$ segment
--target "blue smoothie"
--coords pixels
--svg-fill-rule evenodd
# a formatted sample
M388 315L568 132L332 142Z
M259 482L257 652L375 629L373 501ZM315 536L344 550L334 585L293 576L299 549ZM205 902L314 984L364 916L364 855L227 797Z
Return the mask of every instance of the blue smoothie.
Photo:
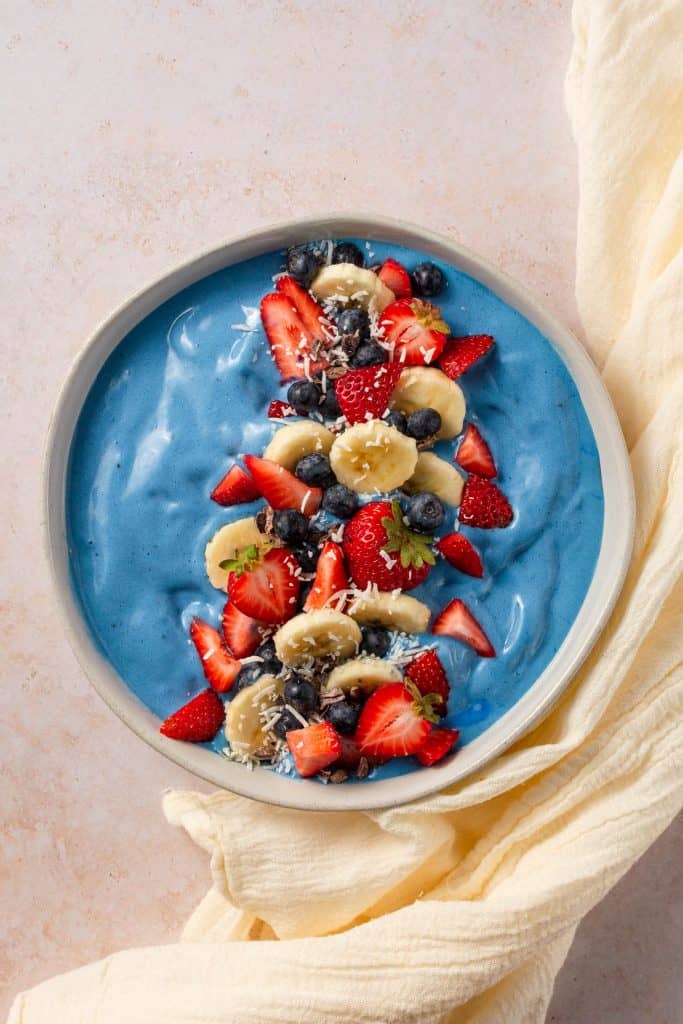
M226 596L212 587L205 574L204 546L221 525L256 512L263 502L224 509L208 499L213 487L241 452L261 454L280 422L266 419L270 400L285 395L255 310L283 265L283 253L273 252L231 267L206 278L170 299L124 338L102 368L84 404L72 442L67 483L67 528L73 586L96 644L136 696L162 720L206 686L187 628L195 614L218 627ZM447 264L439 263L449 284L436 301L455 334L493 334L495 349L458 380L467 400L467 415L488 441L500 472L496 481L514 506L515 520L506 530L462 529L482 555L484 579L468 578L440 560L424 584L410 592L437 612L452 598L461 597L485 630L498 653L495 659L480 659L473 650L450 638L422 637L437 645L453 688L445 724L460 729L463 743L471 742L517 702L554 657L580 609L595 569L603 527L603 499L599 458L593 434L572 378L549 341L526 319L481 284ZM372 242L370 263L392 256L410 269L427 257L416 251ZM379 779L420 769L412 759L397 759L372 774ZM459 440L438 443L434 452L452 461ZM451 532L458 519L452 508L439 534ZM221 732L211 746L225 749Z

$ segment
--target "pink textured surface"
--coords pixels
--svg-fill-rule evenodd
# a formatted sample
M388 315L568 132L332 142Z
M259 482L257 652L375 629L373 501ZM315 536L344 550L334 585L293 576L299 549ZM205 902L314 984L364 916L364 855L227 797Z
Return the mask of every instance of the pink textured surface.
M166 786L201 785L138 742L108 711L87 684L63 638L42 559L39 517L42 444L59 385L85 336L110 309L173 262L246 229L297 214L360 209L398 215L448 234L493 260L544 298L574 328L573 261L576 190L575 154L562 104L562 77L570 46L569 4L482 0L339 4L176 1L172 4L7 2L0 13L2 72L0 141L7 166L0 210L5 256L2 279L2 628L2 779L1 1016L15 990L124 946L171 941L210 881L205 856L161 820L160 793ZM674 1021L676 935L681 923L680 877L675 874L675 842L681 828L661 841L583 926L559 983L550 1020ZM599 983L603 1013L591 1013Z

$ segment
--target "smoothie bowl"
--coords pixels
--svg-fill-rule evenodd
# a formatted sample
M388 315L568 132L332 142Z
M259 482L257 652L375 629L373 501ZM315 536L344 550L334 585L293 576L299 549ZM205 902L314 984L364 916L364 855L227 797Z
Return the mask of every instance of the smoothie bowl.
M213 783L262 800L306 809L368 809L412 801L465 777L507 747L548 712L591 647L616 600L630 556L634 503L629 466L617 420L596 371L576 340L510 280L449 241L409 226L371 218L334 217L268 229L223 246L175 270L122 307L93 335L66 384L51 428L45 474L48 552L72 644L93 685L122 719L160 752Z

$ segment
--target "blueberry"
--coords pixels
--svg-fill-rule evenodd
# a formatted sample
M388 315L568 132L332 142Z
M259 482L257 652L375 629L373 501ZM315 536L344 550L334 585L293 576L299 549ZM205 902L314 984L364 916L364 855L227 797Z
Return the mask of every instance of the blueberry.
M330 420L336 420L341 414L341 409L337 398L335 389L332 383L328 381L326 391L319 409L325 419Z
M318 270L321 262L313 251L302 247L291 247L287 253L287 272L303 287L307 289L310 285Z
M340 335L345 336L349 335L356 336L359 341L370 339L370 321L368 313L364 309L353 307L343 309L337 318L337 329Z
M440 414L435 409L429 408L424 408L411 413L408 417L407 421L406 434L418 441L426 440L432 437L440 430L442 422Z
M267 533L267 509L261 509L256 515L256 524L258 528L261 533Z
M284 708L279 718L273 727L273 731L278 738L285 739L288 732L304 728L301 721L287 709Z
M385 349L375 341L368 341L360 344L349 361L353 368L361 368L386 363L388 360L388 355Z
M317 541L310 538L298 545L292 550L300 567L304 572L314 572L316 568L320 552Z
M277 657L273 639L265 640L256 650L254 654L263 659L259 666L261 673L266 674L278 674L282 668L282 663Z
M363 254L359 248L354 243L348 242L340 242L335 244L333 250L332 263L336 264L343 263L351 263L363 268L365 262Z
M361 650L367 654L376 656L381 658L385 656L390 646L390 636L389 631L380 627L368 626L362 629L362 635Z
M411 276L414 291L418 296L429 297L435 296L442 292L446 285L446 279L443 273L438 266L431 262L427 261L418 265L414 270Z
M322 507L331 514L342 519L348 519L352 517L358 509L359 501L357 494L345 486L337 483L333 485L325 492L322 503Z
M303 457L296 465L295 474L300 480L309 485L322 488L326 488L332 485L336 479L331 469L328 456L318 453L313 453Z
M346 735L352 734L356 728L359 716L360 709L355 705L350 702L343 700L330 705L327 712L327 719L339 733Z
M273 517L273 534L287 544L293 545L303 541L307 538L309 524L306 516L296 509L274 510Z
M405 414L398 410L392 410L385 418L386 423L402 433L406 433L407 425L407 418Z
M298 596L298 606L300 610L304 610L305 603L313 588L313 580L309 581L305 581L301 583Z
M319 704L319 696L317 690L311 683L304 679L295 676L285 684L284 691L284 697L285 703L290 705L301 714L306 716L318 710Z
M306 413L318 407L322 393L319 384L306 378L294 381L289 387L287 393L287 400L295 409L298 413Z
M418 531L429 533L435 530L442 524L445 514L444 505L438 497L430 492L421 492L411 497L406 508L405 517L410 527Z

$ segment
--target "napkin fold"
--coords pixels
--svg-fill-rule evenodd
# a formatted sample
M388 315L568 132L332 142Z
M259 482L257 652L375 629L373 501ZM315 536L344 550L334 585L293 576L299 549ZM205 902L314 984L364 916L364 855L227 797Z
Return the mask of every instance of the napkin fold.
M604 373L629 445L637 493L637 527L633 562L617 608L593 653L553 714L521 742L471 779L417 805L375 813L319 815L266 807L226 793L167 793L163 807L170 823L182 826L210 855L213 886L188 923L181 944L123 952L53 979L16 998L8 1024L111 1024L188 1023L369 1024L541 1024L561 965L580 921L670 822L683 803L683 586L683 470L681 464L683 393L683 76L683 10L678 0L576 0L573 13L574 45L567 81L567 101L578 147L580 184L577 293L589 349Z

